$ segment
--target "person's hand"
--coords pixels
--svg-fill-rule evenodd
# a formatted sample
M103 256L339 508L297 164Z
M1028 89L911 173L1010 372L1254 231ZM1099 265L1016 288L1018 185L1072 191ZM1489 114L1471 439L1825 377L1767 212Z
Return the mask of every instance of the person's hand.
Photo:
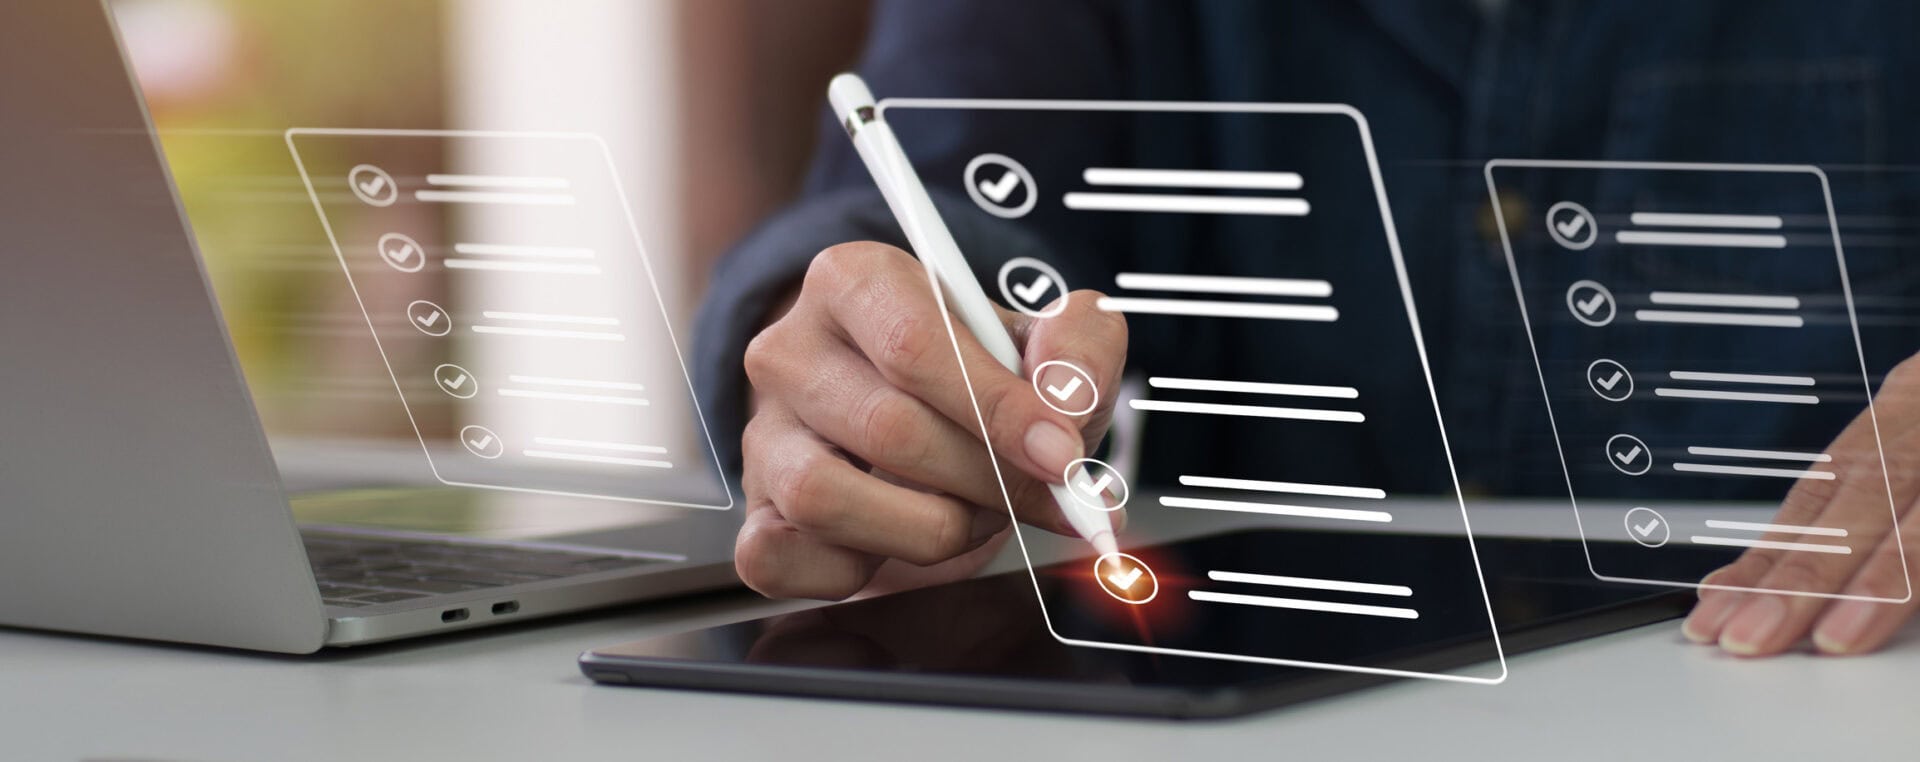
M754 389L754 410L743 437L743 485L748 513L736 544L736 569L746 585L768 596L838 599L878 587L898 586L895 569L919 584L969 576L990 558L989 543L1011 526L994 465L979 435L981 418L1020 520L1059 533L1072 534L1045 485L1063 483L1065 469L1104 436L1128 343L1124 317L1096 310L1094 292L1073 292L1060 314L1042 320L1000 311L1029 369L1049 360L1065 360L1089 373L1101 404L1086 416L1070 417L1044 404L1029 381L1000 365L956 318L952 324L960 346L959 359L924 268L905 251L875 243L846 243L816 256L790 309L753 339L745 353L745 369ZM1040 383L1066 389L1072 376L1065 368L1051 366Z
M1821 468L1837 473L1836 480L1800 480L1789 492L1774 523L1846 529L1850 555L1754 549L1701 580L1709 584L1896 599L1908 596L1908 569L1920 570L1920 510L1913 510L1920 487L1920 358L1920 354L1898 365L1886 378L1874 402L1879 422L1863 411L1827 449L1833 460ZM1700 601L1683 626L1684 635L1698 643L1716 643L1730 653L1745 656L1773 655L1791 649L1810 632L1816 649L1827 654L1869 653L1885 644L1920 605L1916 598L1894 603L1702 589ZM1888 481L1899 517L1889 517ZM1802 538L1769 535L1768 539L1794 540Z

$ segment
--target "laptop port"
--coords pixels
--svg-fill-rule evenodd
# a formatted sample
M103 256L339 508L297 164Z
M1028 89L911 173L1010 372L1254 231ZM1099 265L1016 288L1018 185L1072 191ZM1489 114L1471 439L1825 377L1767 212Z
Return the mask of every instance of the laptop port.
M520 607L518 601L504 601L492 605L491 609L491 613L496 616L508 615L518 612Z
M469 618L469 610L465 608L444 610L441 614L441 620L445 623L450 623L463 621Z

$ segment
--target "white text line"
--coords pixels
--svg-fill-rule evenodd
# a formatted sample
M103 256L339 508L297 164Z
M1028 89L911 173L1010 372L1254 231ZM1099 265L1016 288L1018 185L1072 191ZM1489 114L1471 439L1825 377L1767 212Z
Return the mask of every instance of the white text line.
M1293 384L1165 377L1150 377L1148 382L1150 387L1167 389L1221 392L1346 399L1354 399L1359 396L1357 389L1350 387Z
M1187 413L1348 423L1360 423L1365 421L1365 415L1356 411L1324 410L1224 404L1133 399L1128 402L1133 409L1151 412Z
M1200 591L1189 591L1189 597L1197 601L1236 604L1264 607L1293 609L1405 619L1418 619L1418 613L1415 609L1342 603Z
M1235 512L1269 515L1384 523L1392 522L1392 515L1384 511L1346 509L1196 498L1173 496L1159 497L1160 504L1166 507Z

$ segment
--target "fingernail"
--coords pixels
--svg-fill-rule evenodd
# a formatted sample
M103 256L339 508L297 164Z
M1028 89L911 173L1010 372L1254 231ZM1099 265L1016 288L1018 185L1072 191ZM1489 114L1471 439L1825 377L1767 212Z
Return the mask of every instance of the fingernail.
M1752 655L1758 653L1763 642L1769 639L1783 622L1787 614L1786 604L1776 595L1759 595L1751 598L1728 622L1719 642L1723 649L1738 655Z
M1703 597L1683 624L1682 633L1690 641L1701 644L1711 644L1716 642L1728 617L1738 608L1744 597L1729 591L1703 591Z
M1876 609L1875 604L1863 601L1845 601L1836 605L1823 619L1813 635L1816 648L1825 653L1840 654L1849 652L1856 648L1872 619Z
M1070 462L1082 456L1082 445L1080 437L1051 422L1042 421L1032 425L1026 433L1024 443L1027 455L1046 475L1049 483L1063 483L1064 471Z

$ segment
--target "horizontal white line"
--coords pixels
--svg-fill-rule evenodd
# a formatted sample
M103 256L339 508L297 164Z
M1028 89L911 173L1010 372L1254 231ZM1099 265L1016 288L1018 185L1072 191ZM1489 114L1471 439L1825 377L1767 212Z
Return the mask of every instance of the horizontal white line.
M1392 522L1392 515L1384 511L1345 509L1238 501L1233 501L1173 496L1159 497L1159 503L1165 507L1223 511L1271 515L1386 523Z
M1684 371L1673 371L1668 374L1672 380L1733 383L1772 384L1798 386L1816 386L1816 381L1813 377L1799 376L1748 374Z
M1407 608L1352 604L1202 591L1189 591L1189 597L1197 601L1236 604L1263 607L1294 609L1406 619L1418 619L1417 610Z
M1212 581L1324 590L1407 597L1414 593L1409 586L1353 582L1347 581L1210 570L1207 575Z
M1331 283L1325 280L1149 273L1121 273L1116 276L1116 284L1122 289L1228 294L1239 294L1318 298L1331 296L1333 289Z
M1328 322L1337 320L1339 315L1336 309L1329 306L1163 299L1151 299L1116 297L1100 297L1095 305L1099 310L1129 313L1311 321Z
M1303 176L1293 172L1272 172L1107 168L1094 168L1084 169L1083 178L1087 184L1159 187L1283 190L1288 191L1300 190L1304 184Z
M613 333L560 330L490 326L473 326L472 331L476 333L555 338L570 338L605 341L625 341L626 337L622 334Z
M622 452L630 452L665 455L668 449L660 446L562 438L546 437L536 437L532 440L537 444L558 447L574 447L586 449L595 449Z
M1653 304L1708 307L1731 307L1765 309L1798 309L1802 304L1797 297L1789 296L1655 291L1649 295Z
M509 375L509 382L538 385L628 391L644 391L644 385L636 383L604 381L523 375Z
M559 177L489 175L455 174L428 174L425 180L432 185L486 188L559 189L567 189L571 183L565 178Z
M1830 454L1771 450L1690 446L1686 450L1691 455L1714 457L1754 458L1763 459L1808 462L1831 462L1832 458Z
M618 326L620 322L617 318L606 317L496 311L483 311L483 317L498 320L584 325Z
M1703 214L1679 213L1634 212L1629 216L1633 225L1678 227L1700 227L1746 229L1781 229L1785 223L1780 216L1765 215Z
M578 247L534 246L495 244L467 243L456 243L453 248L457 254L476 256L495 256L572 259L592 259L595 254L594 249Z
M505 397L543 399L634 406L649 406L650 402L644 398L607 395L600 395L505 388L497 390L499 395Z
M1735 530L1842 537L1848 536L1848 531L1840 528L1818 527L1808 526L1722 520L1705 520L1705 525L1710 528Z
M1732 546L1789 551L1803 551L1836 554L1851 554L1851 548L1843 545L1835 545L1761 540L1707 536L1691 536L1690 541L1695 544L1725 546Z
M1326 410L1223 404L1133 399L1128 402L1133 409L1152 412L1187 413L1350 423L1365 422L1365 415L1355 411Z
M601 269L593 265L563 264L549 264L525 262L495 261L456 259L446 259L443 264L450 269L479 270L539 273L589 275L601 274Z
M1837 477L1831 471L1803 470L1678 462L1672 465L1674 471L1684 472L1788 478L1807 478L1817 480L1833 480Z
M1656 396L1665 397L1738 401L1798 404L1819 404L1820 398L1815 395L1727 391L1655 387Z
M1715 324L1772 327L1787 327L1798 328L1804 326L1804 320L1796 315L1782 315L1651 310L1636 310L1635 317L1639 321L1699 324Z
M1622 230L1615 233L1616 242L1621 244L1638 245L1691 246L1744 248L1785 248L1787 244L1786 236L1769 234L1736 234Z
M1331 496L1370 499L1384 499L1387 493L1383 489L1275 481L1268 481L1183 475L1179 477L1179 484L1191 487Z
M1222 196L1193 196L1158 194L1118 194L1073 192L1065 194L1063 201L1066 207L1074 210L1107 211L1300 216L1309 215L1310 205L1305 199L1288 197L1271 198Z
M454 191L420 190L415 192L415 199L424 202L520 205L572 205L576 202L575 196L568 194L519 193L486 191Z
M1354 399L1358 397L1357 389L1350 387L1293 384L1165 377L1150 377L1148 382L1151 387L1168 389L1296 396L1324 398Z
M581 454L539 450L524 450L522 454L527 457L604 464L669 469L674 466L668 461L628 458L609 456Z

